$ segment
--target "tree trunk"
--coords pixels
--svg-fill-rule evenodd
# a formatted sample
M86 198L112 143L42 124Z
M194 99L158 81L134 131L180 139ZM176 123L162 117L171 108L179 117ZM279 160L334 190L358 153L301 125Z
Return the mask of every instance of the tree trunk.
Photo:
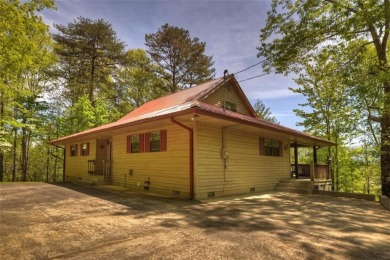
M21 167L22 181L25 182L27 181L27 166L26 164L27 160L26 156L27 146L27 142L26 131L24 128L22 131L22 135L21 152Z
M25 128L23 128L22 131L22 136L21 155L21 159L22 177L22 181L25 182L27 181L28 170L29 152L30 142L31 132Z
M384 85L384 106L381 123L381 173L382 191L382 195L386 195L386 196L390 197L390 82L386 82L382 85Z
M1 96L0 113L0 130L3 130L3 123L4 109L4 105L3 94L1 91ZM4 156L3 151L0 150L0 182L3 182L4 170Z
M4 156L2 151L0 151L0 182L3 182L4 170Z
M13 160L12 177L12 181L15 182L16 180L16 156L17 140L17 130L18 129L14 128L14 132L13 149Z
M50 148L48 144L47 151L46 166L46 182L49 182L49 174L50 164L49 166L50 162Z

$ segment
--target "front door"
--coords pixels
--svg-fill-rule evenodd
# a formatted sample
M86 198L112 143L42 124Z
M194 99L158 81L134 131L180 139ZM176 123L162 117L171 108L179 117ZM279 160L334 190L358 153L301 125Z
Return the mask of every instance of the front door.
M104 139L98 139L97 142L96 163L96 174L100 175L104 175L103 176L104 183L111 183L111 179L112 159L112 140Z

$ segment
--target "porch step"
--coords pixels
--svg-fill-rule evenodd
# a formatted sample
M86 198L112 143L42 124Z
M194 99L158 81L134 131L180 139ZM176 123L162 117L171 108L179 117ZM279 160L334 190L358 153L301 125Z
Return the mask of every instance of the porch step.
M289 192L303 194L311 194L312 190L312 184L310 180L306 179L299 180L293 179L283 179L285 180L280 180L278 184L275 186L274 190L276 191Z

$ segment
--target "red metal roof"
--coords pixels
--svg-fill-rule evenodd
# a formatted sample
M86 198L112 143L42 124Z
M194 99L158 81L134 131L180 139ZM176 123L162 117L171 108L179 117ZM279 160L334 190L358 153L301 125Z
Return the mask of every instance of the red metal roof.
M253 116L249 116L230 111L214 105L201 102L201 99L211 93L223 83L224 78L219 78L195 87L180 91L146 103L115 122L70 135L51 141L52 144L62 144L66 141L79 137L87 136L91 134L99 133L124 127L132 125L160 119L172 117L179 114L195 112L200 113L204 113L210 116L219 117L228 120L233 120L244 124L248 124L254 126L307 139L329 145L335 145L333 143L311 135L276 124L271 123L265 120ZM244 102L249 103L233 76L230 76L228 80L233 79L238 89L245 98ZM252 114L254 114L253 108L250 106Z
M198 100L206 95L211 92L223 82L223 77L222 77L197 86L192 88L190 88L168 95L148 102L142 105L128 114L118 120L118 122L123 121L127 121L131 118L137 117L145 114L157 111L171 107L177 106L191 101Z

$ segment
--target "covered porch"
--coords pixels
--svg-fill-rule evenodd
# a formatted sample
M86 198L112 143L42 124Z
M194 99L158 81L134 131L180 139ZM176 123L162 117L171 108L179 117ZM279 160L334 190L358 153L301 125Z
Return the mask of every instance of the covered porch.
M291 179L297 179L311 181L313 186L313 190L333 190L333 176L331 164L331 158L327 157L326 161L320 163L318 160L317 151L321 148L325 148L320 146L315 145L311 146L306 144L294 142L295 143L290 143L290 147L293 151L291 158L291 166L290 175ZM300 148L311 149L312 151L312 160L308 163L299 163L299 152Z

